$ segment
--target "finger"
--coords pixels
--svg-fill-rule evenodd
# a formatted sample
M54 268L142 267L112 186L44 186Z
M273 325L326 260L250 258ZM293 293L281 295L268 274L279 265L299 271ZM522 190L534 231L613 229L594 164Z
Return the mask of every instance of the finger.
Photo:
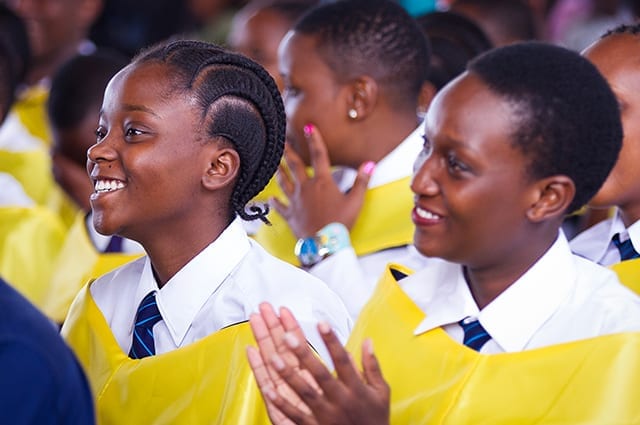
M364 201L364 197L367 190L368 184L373 173L376 165L373 161L367 161L360 166L358 170L356 178L352 186L347 195L349 198L356 199L361 203Z
M279 309L280 317L280 321L286 333L290 333L292 334L301 341L305 341L306 337L297 320L291 311L286 307L282 307Z
M338 377L347 387L355 389L358 385L362 385L362 380L358 371L353 364L348 353L331 328L326 322L321 322L318 326L318 330L328 350L333 362Z
M278 168L276 175L276 180L285 195L290 198L295 191L295 183L289 172L288 168L286 167L284 163L281 163Z
M269 200L269 205L273 208L286 220L290 217L290 206L286 204L279 199L275 197L271 197Z
M289 169L295 184L300 184L308 179L305 168L305 164L299 155L291 148L285 145L284 157L286 164Z
M307 378L307 385L311 388L321 388L321 394L325 394L329 400L340 400L344 390L341 383L334 377L326 366L305 341L300 339L294 333L286 333L284 339L288 347L295 355L301 367L309 372L312 383ZM315 411L322 406L318 395L310 394L298 394L303 400L307 404ZM291 385L279 370L277 371L281 378ZM308 387L300 385L296 388L303 389ZM297 381L292 385L298 385ZM304 396L310 397L306 400ZM306 377L301 376L302 380Z
M281 355L287 363L293 367L297 367L299 363L296 357L287 347L284 341L284 336L286 332L280 320L272 306L268 303L261 303L259 306L261 316L265 323L275 347L275 351Z
M331 165L328 151L321 134L313 124L308 124L305 128L305 136L307 140L309 149L311 166L314 170L314 175L319 176L323 176L330 175L331 171Z
M298 425L315 425L318 423L313 417L307 406L290 402L287 398L283 397L277 392L270 392L268 396L269 400L267 406L273 405L274 415L278 417L278 421L274 420L270 413L270 418L274 424L279 425L284 422L280 421L284 418L291 423Z
M367 339L363 342L362 351L362 362L365 381L387 400L389 399L390 392L390 388L383 376L378 360L374 353L372 339Z

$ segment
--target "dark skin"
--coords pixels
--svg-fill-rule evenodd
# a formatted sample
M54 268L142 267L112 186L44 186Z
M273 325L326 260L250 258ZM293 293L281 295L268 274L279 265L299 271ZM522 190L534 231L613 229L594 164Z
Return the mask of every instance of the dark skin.
M287 220L297 237L311 236L330 222L340 222L348 228L352 227L359 214L369 175L365 171L371 168L368 162L376 163L387 155L405 139L418 125L416 114L417 103L400 106L391 104L386 93L386 88L369 75L356 75L347 79L335 74L316 50L316 39L311 36L290 31L281 43L278 56L280 72L285 86L284 99L287 116L287 141L290 148L284 155L292 173L281 168L279 180L283 189L289 200L289 208L284 208L284 202L273 201L273 205ZM358 180L354 186L355 194L342 194L331 179L329 166L344 166L358 170ZM315 178L310 179L302 171L303 164L314 168ZM356 111L357 116L353 119L349 115L350 110ZM310 126L314 129L311 133L304 131Z
M574 182L566 176L557 175L536 179L528 174L524 154L512 145L513 123L517 122L510 102L496 95L474 74L465 73L442 90L431 105L425 121L425 148L416 160L411 188L415 195L415 205L412 216L415 225L414 244L422 254L441 258L461 265L475 302L481 310L514 283L545 253L557 238L559 226L575 194ZM259 350L249 349L249 361L274 423L331 424L389 424L389 391L369 341L362 348L362 374L353 364L348 354L326 326L320 325L319 330L336 366L337 376L333 376L305 345L300 343L304 339L289 312L281 310L279 318L269 306L262 306L259 317L252 317L251 322ZM309 374L316 383L309 383Z
M174 93L169 97L165 91L170 87L171 69L161 64L129 65L113 78L106 90L97 131L97 143L89 149L87 170L97 188L91 195L94 224L97 231L103 234L117 234L139 242L145 249L151 261L160 288L186 264L220 235L230 222L233 216L229 201L240 167L239 154L225 142L208 138L202 131L201 111L195 107L188 93ZM97 183L111 185L110 189L98 190Z

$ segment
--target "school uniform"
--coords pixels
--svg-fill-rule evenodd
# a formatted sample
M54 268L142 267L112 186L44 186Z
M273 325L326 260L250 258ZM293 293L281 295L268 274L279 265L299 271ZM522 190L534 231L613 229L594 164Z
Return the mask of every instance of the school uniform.
M197 418L196 423L226 423L237 414L242 418L262 417L262 405L244 352L246 345L254 343L247 322L250 314L258 311L258 304L266 300L275 306L288 306L299 320L309 342L326 362L330 359L316 329L317 321L325 321L335 328L340 339L345 342L350 331L351 321L341 300L320 281L307 273L272 257L246 235L240 219L236 219L216 240L195 257L159 290L148 257L142 257L99 278L81 292L71 308L62 332L83 363L97 399L98 417L115 422L137 418L144 423L191 423ZM156 355L137 360L129 359L127 355L131 348L136 312L140 303L149 292L155 292L158 310L162 318L153 328ZM136 403L121 394L138 394L138 390L145 393L155 408ZM140 382L148 378L158 385Z
M622 243L629 240L636 251L640 249L640 221L634 223L626 229L618 209L610 219L603 221L582 232L570 241L570 246L574 253L602 265L608 266L616 272L621 282L636 292L640 294L640 259L623 259L621 252L614 241L615 234Z
M351 247L338 252L310 268L309 272L322 280L341 297L354 319L371 294L386 264L391 261L421 265L423 260L414 248L410 247L413 240L414 227L410 216L413 205L413 195L410 189L410 184L414 162L424 143L422 125L411 133L406 139L384 158L378 162L369 182L361 212L350 232ZM257 232L255 239L274 255L299 266L294 254L295 238L285 220L274 211L268 215L274 226L264 226ZM334 179L341 190L346 191L351 187L358 173L354 170L343 168L334 173Z
M42 311L50 318L57 323L62 323L75 296L86 283L118 267L142 256L144 252L143 248L136 242L124 238L100 235L93 227L91 213L78 212L74 223L67 234L57 259L53 267L53 274L46 295L42 304ZM119 244L112 243L119 240Z
M0 279L0 374L2 381L0 388L0 424L44 424L86 425L94 423L94 413L91 393L86 379L78 362L72 352L64 343L53 325L21 295Z
M347 346L352 353L359 352L364 338L371 338L384 376L391 387L391 423L440 424L475 423L509 424L572 423L634 423L640 415L638 382L640 370L640 299L617 281L612 271L572 254L564 236L561 232L555 243L525 274L480 312L474 301L464 278L462 266L441 260L420 271L405 277L409 270L392 266L384 275L371 299L360 315ZM463 344L464 332L458 321L465 319L478 319L489 335L489 340L477 352Z

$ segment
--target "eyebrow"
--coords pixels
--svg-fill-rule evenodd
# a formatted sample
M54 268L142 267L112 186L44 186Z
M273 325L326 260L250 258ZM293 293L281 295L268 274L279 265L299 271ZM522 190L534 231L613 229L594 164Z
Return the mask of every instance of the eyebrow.
M137 105L125 104L122 106L125 111L141 111L152 115L158 118L162 118L157 114L151 109L147 107L142 105ZM104 114L104 110L102 108L99 113L100 118Z

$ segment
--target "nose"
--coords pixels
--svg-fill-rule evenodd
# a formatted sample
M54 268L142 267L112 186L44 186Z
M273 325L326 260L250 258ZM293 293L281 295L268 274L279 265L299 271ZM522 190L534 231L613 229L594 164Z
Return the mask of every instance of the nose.
M416 160L414 167L414 172L411 184L411 189L416 195L433 196L439 192L439 185L436 179L437 171L438 173L438 162L433 154L422 157L423 153L421 153Z
M115 160L117 157L117 152L114 148L112 141L110 141L107 135L101 140L87 149L87 169L90 174L94 164L97 164L103 162L109 162Z

